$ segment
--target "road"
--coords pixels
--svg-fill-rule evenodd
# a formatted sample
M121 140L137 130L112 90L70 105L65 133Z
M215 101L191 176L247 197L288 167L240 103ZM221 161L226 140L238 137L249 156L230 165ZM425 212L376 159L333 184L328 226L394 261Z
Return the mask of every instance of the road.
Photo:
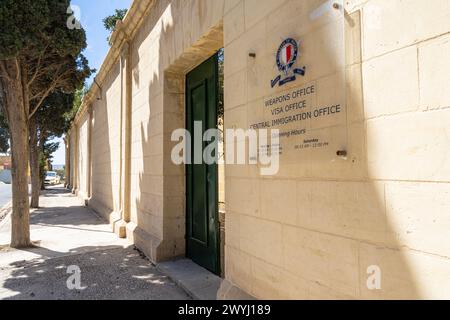
M4 184L0 182L0 209L4 206L10 201L12 196L11 185Z

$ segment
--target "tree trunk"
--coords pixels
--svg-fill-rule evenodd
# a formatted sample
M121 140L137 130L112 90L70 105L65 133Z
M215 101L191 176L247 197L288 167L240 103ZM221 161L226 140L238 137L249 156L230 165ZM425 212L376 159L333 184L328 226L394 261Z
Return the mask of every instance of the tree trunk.
M28 99L25 95L27 91L24 85L24 80L21 75L21 69L16 66L21 65L13 60L8 60L0 63L4 63L7 75L3 74L0 78L4 92L7 118L11 136L12 172L12 222L11 247L16 248L31 247L29 219L28 175L29 142L28 125Z
M44 148L47 138L43 132L42 133L42 129L39 137L38 148L38 152L39 158L38 156L39 178L40 189L45 191L45 176L41 175L41 169L43 174L45 172L45 168L42 166L41 165L41 161L40 156L44 154Z
M31 208L39 208L39 199L41 187L40 175L39 156L40 152L38 148L37 125L34 116L30 121L29 127L30 133L30 162L31 182L31 186L32 190L31 195Z

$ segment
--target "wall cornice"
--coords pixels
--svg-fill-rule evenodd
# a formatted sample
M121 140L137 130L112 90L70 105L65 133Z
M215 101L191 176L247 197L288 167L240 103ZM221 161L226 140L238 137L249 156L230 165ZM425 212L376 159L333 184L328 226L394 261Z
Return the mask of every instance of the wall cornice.
M83 99L82 104L74 119L74 123L77 124L84 115L87 110L87 107L95 102L101 93L100 89L104 82L108 74L121 55L122 50L124 45L129 45L130 40L134 38L135 34L142 24L144 19L148 14L157 0L134 0L131 6L123 20L118 22L115 30L110 36L111 47L98 72L93 83Z

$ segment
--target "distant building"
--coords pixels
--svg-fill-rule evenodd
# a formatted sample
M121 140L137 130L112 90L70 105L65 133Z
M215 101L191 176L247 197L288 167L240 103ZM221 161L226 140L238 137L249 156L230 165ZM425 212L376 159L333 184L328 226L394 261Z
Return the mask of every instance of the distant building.
M0 170L12 169L11 168L11 157L9 156L0 156Z
M11 184L12 182L11 170L9 168L5 168L1 166L0 167L0 182L6 183L7 184Z
M65 166L63 165L52 165L52 169L55 171L60 170L64 170Z

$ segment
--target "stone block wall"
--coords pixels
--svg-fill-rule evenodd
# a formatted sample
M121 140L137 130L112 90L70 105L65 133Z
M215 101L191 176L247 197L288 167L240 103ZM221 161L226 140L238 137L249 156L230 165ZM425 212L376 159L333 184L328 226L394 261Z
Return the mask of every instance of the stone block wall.
M78 195L83 199L87 199L88 195L88 168L89 164L88 157L88 133L89 117L87 112L80 121L78 132L78 148L77 171L78 174L77 177Z
M307 15L324 1L261 1L243 0L234 2L224 17L225 43L225 126L245 128L255 119L255 110L263 109L263 98L274 93L267 84L270 77L264 73L277 74L273 68L276 49L283 37L293 36L303 41L306 65L320 74L329 63L339 64L339 54L326 57L326 51L307 57L309 48L324 42L332 47L337 39L344 44L345 66L346 134L330 124L331 136L342 136L342 146L349 152L346 160L336 157L335 150L304 153L296 159L296 163L281 164L280 173L274 177L262 177L250 166L228 166L226 173L227 203L226 226L226 277L234 284L259 298L329 299L404 298L449 298L450 279L450 235L447 231L450 220L449 149L450 97L447 90L450 66L446 58L449 52L450 8L448 1L438 1L428 4L420 0L398 1L345 1L345 23L344 38L340 38L338 29L331 30L316 23L301 23L311 18ZM381 271L381 290L368 290L368 269L377 265ZM248 58L249 51L257 53L254 61ZM330 96L335 97L341 94L329 88ZM324 30L315 33L316 27Z
M270 96L314 82L321 93L311 104L320 105L344 100L346 110L336 118L308 123L308 128L330 139L330 148L289 154L281 160L280 171L274 176L262 177L257 166L228 164L225 169L225 276L228 281L258 298L285 299L449 298L450 294L450 125L450 92L447 88L450 75L450 5L447 0L422 1L348 0L341 2L345 9L340 17L333 11L318 11L324 0L161 0L157 1L135 0L135 12L146 13L141 22L130 19L130 25L140 25L129 41L130 48L131 110L126 114L126 69L118 58L112 62L93 102L91 199L90 206L112 220L125 219L127 235L154 263L185 255L185 179L183 166L175 166L170 159L172 130L184 127L184 80L187 73L223 46L225 50L225 128L248 128L255 120L264 118L264 101ZM270 88L270 82L277 74L275 55L282 39L292 36L301 42L300 62L308 68L307 76L282 88ZM86 136L82 120L78 120L70 134L70 163L78 163L78 175L85 175ZM125 121L130 116L130 193L125 193ZM381 270L381 290L371 290L367 287L368 269L375 265ZM85 177L78 177L71 184L82 192L86 188ZM347 158L336 156L337 148L347 150ZM129 212L124 213L124 201L129 198ZM71 177L76 177L75 166L71 165Z
M91 178L92 192L90 204L95 210L107 219L114 220L121 209L121 139L122 135L121 128L121 98L122 94L121 81L120 62L116 60L102 86L102 91L97 95L97 99L92 104L93 115L92 126L92 174Z

